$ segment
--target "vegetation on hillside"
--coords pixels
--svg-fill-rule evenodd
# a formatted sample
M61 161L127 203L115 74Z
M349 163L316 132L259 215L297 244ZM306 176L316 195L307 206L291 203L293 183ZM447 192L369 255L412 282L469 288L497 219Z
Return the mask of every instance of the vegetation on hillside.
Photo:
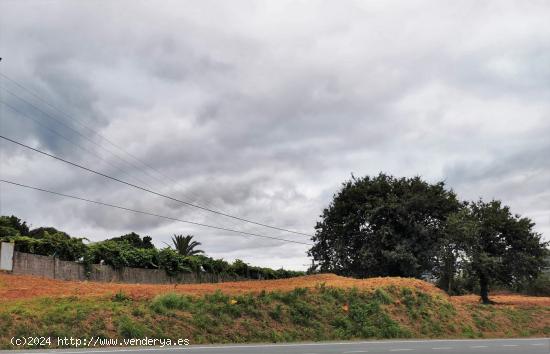
M103 298L89 297L38 298L5 302L0 309L0 348L10 348L9 339L13 336L62 336L84 338L96 337L107 338L189 338L191 344L212 343L278 342L316 340L334 340L368 338L461 338L541 336L550 334L550 307L531 306L517 307L470 304L455 304L446 296L437 292L426 292L414 288L394 286L381 287L372 290L330 287L320 283L314 288L297 288L291 291L277 291L229 295L220 291L202 296L192 296L175 293L165 293L149 299L134 298L120 291Z
M226 274L255 279L278 279L302 275L305 273L281 269L275 270L270 268L251 266L240 260L230 263L221 259L215 259L193 252L196 245L192 240L187 246L189 253L183 254L169 247L158 249L154 247L149 236L142 237L136 233L132 233L94 243L85 243L86 238L75 238L52 227L29 230L26 223L14 216L0 216L0 241L14 242L17 251L49 256L54 256L62 260L80 262L88 266L102 262L115 268L130 267L152 269L163 269L170 275L193 272L206 272L216 274Z
M344 184L331 203L323 212L321 221L317 224L314 245L309 252L316 263L315 268L321 271L356 277L389 276L400 276L432 279L437 281L441 287L450 293L461 291L459 285L470 291L478 290L484 303L489 303L489 288L506 286L517 289L537 281L545 264L548 243L543 242L540 235L534 231L534 224L530 219L512 214L509 207L502 205L500 201L460 202L453 191L446 188L443 182L431 184L418 177L410 178L399 178L381 174L375 177L353 178Z

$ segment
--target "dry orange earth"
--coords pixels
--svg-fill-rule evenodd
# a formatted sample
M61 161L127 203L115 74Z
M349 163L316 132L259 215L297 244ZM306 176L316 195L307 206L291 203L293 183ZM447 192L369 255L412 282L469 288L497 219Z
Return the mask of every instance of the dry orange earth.
M102 296L116 293L120 291L135 299L142 298L151 298L161 293L172 292L193 295L202 295L220 290L225 293L232 294L266 291L288 291L298 287L312 288L323 283L327 286L345 288L372 289L382 286L392 285L409 287L430 293L445 294L433 285L417 279L403 278L382 278L354 279L328 274L313 275L287 279L259 281L249 281L208 284L170 284L162 285L110 283L67 281L56 280L26 275L16 275L0 272L0 300L8 300L27 299L37 297L91 296ZM531 297L516 295L496 295L491 298L498 303L506 305L529 306L550 306L550 297ZM477 303L480 298L474 295L451 297L452 301L458 304Z

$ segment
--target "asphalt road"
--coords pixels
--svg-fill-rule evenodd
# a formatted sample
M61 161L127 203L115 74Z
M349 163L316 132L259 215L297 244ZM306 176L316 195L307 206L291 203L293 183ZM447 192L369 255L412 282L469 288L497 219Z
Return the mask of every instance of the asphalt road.
M262 344L240 345L213 345L178 347L135 347L113 348L97 348L54 350L46 350L40 349L29 351L35 354L43 353L47 354L58 353L68 354L77 353L111 353L120 352L126 354L150 352L157 354L173 354L177 353L186 354L329 354L356 354L365 353L376 354L399 353L424 354L456 353L467 354L504 354L508 353L533 354L550 354L550 338L538 338L536 339L501 339L479 340L425 340L334 342L301 343L291 344ZM0 351L8 353L22 353L27 351Z

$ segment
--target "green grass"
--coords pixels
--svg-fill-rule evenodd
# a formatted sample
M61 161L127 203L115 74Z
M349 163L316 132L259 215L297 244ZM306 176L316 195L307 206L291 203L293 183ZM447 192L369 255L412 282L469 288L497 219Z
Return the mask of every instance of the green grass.
M148 300L132 299L123 293L101 298L89 298L69 297L52 300L47 298L6 302L0 308L0 349L12 349L9 340L12 336L57 336L121 338L190 338L191 344L336 340L370 338L375 339L420 337L429 338L472 338L498 336L520 336L549 335L549 325L536 320L550 316L550 307L512 308L493 306L469 305L461 309L460 320L458 310L443 295L425 293L415 289L394 287L380 288L373 291L333 288L322 284L313 289L300 288L287 292L265 292L232 296L218 292L198 298L174 293L167 293Z
M153 311L159 314L167 314L174 310L185 310L189 308L191 301L189 298L183 295L174 293L169 293L157 296L151 301L150 307Z
M117 329L118 334L123 338L143 338L148 331L146 327L142 324L136 321L131 318L126 316L122 316L117 320L118 324Z

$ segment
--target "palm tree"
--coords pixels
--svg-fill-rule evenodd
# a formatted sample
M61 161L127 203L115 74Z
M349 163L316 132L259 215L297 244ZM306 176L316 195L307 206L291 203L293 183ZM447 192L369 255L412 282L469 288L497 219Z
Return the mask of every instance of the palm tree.
M204 251L199 249L194 248L202 244L196 241L192 241L193 235L182 236L184 235L175 235L171 238L175 248L179 254L185 256L189 256L201 253L204 253Z

